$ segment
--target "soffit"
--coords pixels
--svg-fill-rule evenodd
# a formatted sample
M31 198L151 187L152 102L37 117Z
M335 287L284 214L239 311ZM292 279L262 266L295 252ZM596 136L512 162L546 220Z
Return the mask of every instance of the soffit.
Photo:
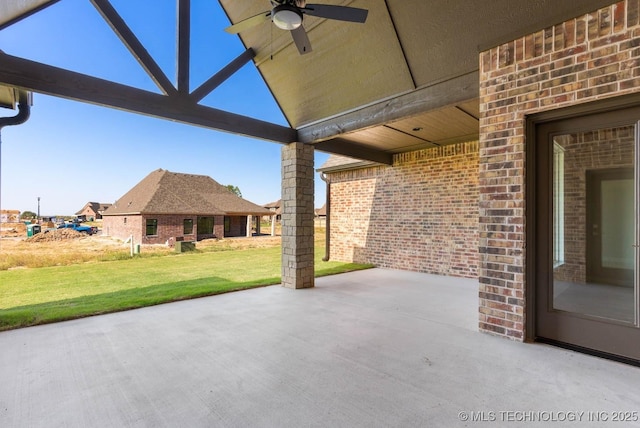
M0 107L14 109L17 98L16 92L13 88L5 86L0 86Z
M0 3L0 29L27 16L32 13L58 0L2 0ZM15 108L18 94L13 88L5 86L0 86L0 107L9 108Z
M410 114L404 117L397 117L387 112L399 104L397 100L408 94L454 81L460 77L478 73L479 52L522 36L554 25L614 3L610 0L583 0L579 2L550 0L444 0L438 1L406 0L313 0L318 3L364 8L370 10L366 24L354 24L305 16L304 22L313 50L305 55L299 55L288 33L278 29L268 22L240 34L241 42L257 51L255 63L291 126L305 133L301 141L315 143L334 138L372 149L393 153L478 138L479 108L477 86L467 91L463 100L443 97L435 102L424 102L425 109L409 108ZM233 24L269 9L269 1L219 0ZM380 115L373 109L371 105L379 105ZM328 135L321 127L334 129ZM359 110L364 112L356 119L352 119ZM362 122L361 128L353 124L357 121Z
M0 28L1 28L8 24L16 21L42 8L54 3L59 0L2 0L0 3Z
M362 146L374 148L389 153L398 153L474 140L478 138L479 116L479 99L469 101L430 111L359 131L348 133L341 136L342 139Z

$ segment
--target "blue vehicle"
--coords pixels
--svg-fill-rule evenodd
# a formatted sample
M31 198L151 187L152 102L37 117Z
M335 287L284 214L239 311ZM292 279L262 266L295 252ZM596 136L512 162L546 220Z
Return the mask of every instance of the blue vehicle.
M58 226L57 229L66 229L64 228L71 229L76 230L76 231L90 235L94 234L95 232L94 228L89 226L84 226L79 223L66 223Z

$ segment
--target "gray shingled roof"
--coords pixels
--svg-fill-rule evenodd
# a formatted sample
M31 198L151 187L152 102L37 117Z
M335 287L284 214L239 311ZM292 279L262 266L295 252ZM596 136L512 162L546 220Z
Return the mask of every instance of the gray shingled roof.
M268 208L266 209L273 208L279 208L281 205L281 199L278 200L264 205L264 208Z
M129 214L180 214L203 215L270 215L270 211L235 195L224 186L207 176L171 172L163 169L159 169L152 172L113 204L113 205L102 214L106 216Z
M274 213L277 215L281 215L282 211L281 203L281 199L278 200L264 205L264 208L266 208L270 210L270 212Z
M112 204L107 203L89 202L82 208L82 209L75 213L77 215L81 215L84 210L87 206L90 206L95 213L99 213L109 208Z

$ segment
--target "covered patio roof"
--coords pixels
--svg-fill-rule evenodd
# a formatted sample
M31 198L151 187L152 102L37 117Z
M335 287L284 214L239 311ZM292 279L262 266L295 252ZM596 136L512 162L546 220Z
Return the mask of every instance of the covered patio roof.
M189 0L179 0L178 50L179 64L176 88L162 74L107 0L91 0L163 91L164 95L153 94L1 54L0 59L0 105L15 105L15 93L5 87L15 87L91 102L283 143L297 141L314 145L319 150L389 164L394 153L471 140L478 137L479 106L478 102L479 78L478 52L537 30L534 43L543 44L568 35L573 30L557 25L569 18L594 11L614 1L610 0L583 0L579 2L544 0L454 0L426 2L421 0L327 0L320 3L368 9L369 13L365 24L348 23L305 15L304 23L312 48L310 53L299 55L290 35L267 22L239 34L247 50L203 87L188 95L184 88L188 86ZM253 61L290 124L291 129L198 105L199 99L247 61ZM52 0L6 0L0 7L0 29L56 2ZM219 0L231 24L271 8L269 1Z

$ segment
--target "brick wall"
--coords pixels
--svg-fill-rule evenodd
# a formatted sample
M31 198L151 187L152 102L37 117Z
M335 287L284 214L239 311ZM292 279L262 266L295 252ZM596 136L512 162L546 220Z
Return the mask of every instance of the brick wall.
M141 216L137 215L130 216L104 216L102 226L103 234L109 236L119 239L124 240L128 239L132 234L134 237L134 242L137 244L141 243L141 238L144 233L144 225Z
M182 238L183 241L196 241L197 225L197 216L189 215L149 215L143 217L142 223L144 227L143 229L142 244L164 244L168 241L172 244L175 242L176 238ZM146 236L146 219L157 219L157 236ZM184 219L190 219L193 223L193 229L191 234L184 234Z
M88 221L93 221L101 218L101 216L93 211L93 209L89 206L87 206L83 208L83 210L77 215L80 216L84 215Z
M223 233L225 237L242 237L247 235L247 216L230 216L225 218L227 218L229 222L229 230Z
M214 216L214 227L213 234L198 234L197 227L197 216L191 215L133 215L129 216L105 216L103 220L103 234L124 240L128 239L133 234L135 244L164 244L169 240L174 243L176 238L181 238L185 241L196 241L196 239L203 239L224 236L224 227L223 216ZM146 236L146 219L158 219L157 235L153 236ZM184 233L184 219L192 219L193 223L193 233L189 234Z
M214 235L211 237L223 237L225 236L224 227L224 216L214 216Z
M380 267L473 278L477 277L478 248L478 142L470 142L395 155L392 167L381 166L331 173L331 225L330 232L332 260L372 263Z
M521 340L525 338L525 210L525 117L530 114L638 91L640 87L640 0L628 0L619 2L595 12L537 32L481 53L480 58L480 167L479 171L480 213L479 231L480 235L480 307L479 326L481 330Z

